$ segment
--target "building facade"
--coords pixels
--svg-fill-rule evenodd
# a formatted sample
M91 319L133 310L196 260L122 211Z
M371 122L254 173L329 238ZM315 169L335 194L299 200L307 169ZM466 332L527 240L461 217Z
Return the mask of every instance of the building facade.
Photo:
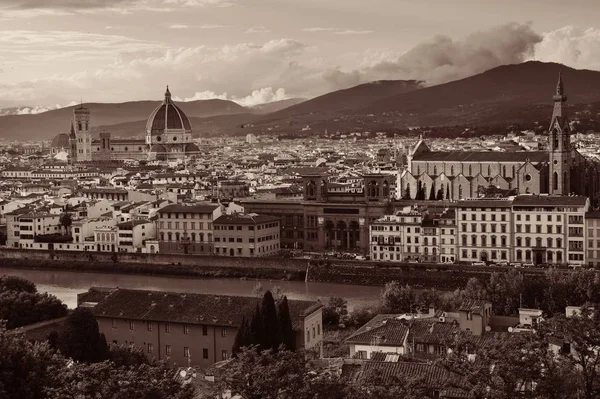
M109 343L134 346L142 349L150 359L165 360L171 365L207 367L217 362L229 359L237 332L244 318L250 319L259 301L256 297L217 296L213 295L118 289L93 289L78 296L78 305L92 308L100 329ZM296 347L314 350L322 356L322 305L318 302L288 300L293 327L296 332Z
M157 211L158 221L157 236L159 243L159 252L164 253L190 253L213 254L213 224L215 220L221 216L222 210L220 205L216 204L207 204L191 205L174 204L163 207Z
M223 215L216 219L213 224L214 230L214 251L215 255L252 257L273 256L279 254L280 250L280 221L277 217L253 214L232 214L230 215Z

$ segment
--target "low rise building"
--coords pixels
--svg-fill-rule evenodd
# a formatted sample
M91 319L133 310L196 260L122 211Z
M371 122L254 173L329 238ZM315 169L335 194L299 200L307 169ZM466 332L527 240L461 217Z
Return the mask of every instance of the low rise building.
M214 253L218 255L257 257L278 255L280 248L280 219L272 216L252 214L232 214L230 215L223 215L214 221Z
M192 254L196 253L213 254L213 223L221 214L222 210L219 204L206 203L190 205L178 204L168 205L157 211L158 219L157 237L159 241L159 252L164 253L188 253Z
M149 239L155 239L156 230L155 229L155 225L153 221L145 220L131 220L131 221L117 224L118 236L118 248L119 252L143 252L145 249L145 241Z
M250 319L260 299L253 297L221 296L200 294L120 289L92 289L78 296L78 305L92 308L100 329L109 343L130 345L142 348L149 358L166 361L171 365L207 367L217 362L228 359L231 355L235 337L243 319ZM296 333L296 347L315 351L322 356L322 306L319 302L288 300L293 329Z

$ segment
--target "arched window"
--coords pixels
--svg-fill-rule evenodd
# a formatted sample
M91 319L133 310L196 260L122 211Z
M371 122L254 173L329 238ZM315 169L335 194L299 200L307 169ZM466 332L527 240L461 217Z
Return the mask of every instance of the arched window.
M168 239L168 241L171 242L172 240L172 233L170 232L167 233Z
M451 176L454 176L454 166L451 166L450 173Z
M434 246L438 245L436 243L436 239L434 236L432 239L432 245Z
M433 247L432 251L433 255L436 255L437 251L436 247Z
M521 247L522 245L522 239L521 237L517 237L516 240L516 245L517 247Z
M160 240L163 241L164 241L165 236L164 232L161 232L160 235Z
M199 233L199 238L200 242L204 242L204 233Z
M553 177L553 189L556 190L558 189L558 173L556 172L554 172Z
M506 175L506 167L504 164L503 169L503 176L504 178L508 177Z
M542 238L538 237L536 239L536 246L538 247L542 247Z
M433 174L436 175L437 175L437 165L434 165L434 167Z
M487 170L487 175L490 176L491 176L491 167L489 164Z
M307 196L311 197L316 195L315 190L315 182L311 180L311 181L308 182L306 188L306 192Z
M424 245L427 246L428 244L428 237L424 237Z
M212 235L213 234L209 233L207 235L207 240L208 242L212 242L213 241L212 236Z
M552 246L553 239L551 238L547 238L547 247L549 248L553 247Z
M559 137L557 129L554 129L553 132L553 150L558 149L559 145L559 140L558 135Z
M389 185L387 181L384 181L383 184L383 196L387 199L389 196Z
M191 240L192 242L196 242L196 233L191 233Z
M459 199L463 199L463 192L462 185L459 185L458 190L458 195Z
M78 130L81 131L82 129L82 123L80 122L78 122Z
M558 248L562 248L562 240L561 238L557 238L556 241L556 247Z
M471 238L471 242L472 246L476 246L477 244L477 235L472 235Z
M468 173L469 177L472 176L472 167L470 164L468 170L469 172Z
M176 241L180 241L180 234L181 233L177 232L176 231L175 236Z

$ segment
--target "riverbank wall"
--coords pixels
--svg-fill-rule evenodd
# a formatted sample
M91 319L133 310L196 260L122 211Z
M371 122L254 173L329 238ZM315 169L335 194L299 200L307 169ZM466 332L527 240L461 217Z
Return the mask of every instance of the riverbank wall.
M362 285L382 286L387 282L395 280L415 287L451 290L464 287L467 281L473 277L486 281L492 271L502 271L501 268L478 267L463 265L437 265L409 264L403 265L375 262L337 260L314 260L283 258L255 258L225 257L210 255L186 255L90 252L28 250L7 248L0 248L0 266L29 269L48 269L74 271L172 276L185 276L231 278L257 278L261 279L305 281Z

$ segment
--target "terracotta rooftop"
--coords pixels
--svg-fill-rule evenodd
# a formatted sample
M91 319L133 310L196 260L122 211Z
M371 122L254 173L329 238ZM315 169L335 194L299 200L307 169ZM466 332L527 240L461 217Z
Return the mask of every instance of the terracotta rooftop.
M581 196L570 196L548 195L518 195L513 202L513 206L584 206L587 200L587 197Z
M220 205L212 204L204 204L190 205L172 204L161 208L158 212L162 214L167 213L187 213L204 214L211 213Z
M419 153L414 156L413 161L466 162L524 162L529 161L533 163L542 162L547 162L549 158L548 152L542 151L523 151L509 152L487 151L459 151L437 152L432 152Z
M136 320L148 320L164 322L206 325L240 327L243 317L251 317L257 304L261 299L254 297L227 296L187 293L121 289L117 288L104 297L99 299L99 303L92 310L97 317L105 317ZM294 329L300 329L303 315L309 315L323 306L318 302L293 300L289 300L290 312Z

